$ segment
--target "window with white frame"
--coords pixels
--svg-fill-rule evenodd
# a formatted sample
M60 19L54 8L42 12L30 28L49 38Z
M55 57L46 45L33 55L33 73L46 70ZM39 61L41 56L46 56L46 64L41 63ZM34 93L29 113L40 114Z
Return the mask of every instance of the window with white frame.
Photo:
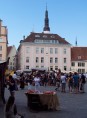
M66 49L64 47L64 54L66 54Z
M78 63L78 67L85 67L85 63L79 62Z
M55 40L55 44L58 43L58 40Z
M72 62L71 65L74 66L75 66L75 62Z
M29 63L29 57L26 57L26 63Z
M50 70L52 71L53 70L53 66L50 66Z
M44 66L41 66L41 68L44 68Z
M78 73L85 73L85 69L78 69Z
M36 68L39 68L39 66L36 66Z
M58 70L58 66L55 66L55 70Z
M51 56L50 61L50 63L53 63L53 58Z
M41 57L41 63L44 63L44 57Z
M55 48L55 54L58 54L58 48Z
M55 63L58 63L58 58L55 58Z
M67 67L65 65L64 68L65 72L67 69Z
M50 48L50 54L53 54L53 48Z
M26 69L29 69L29 66L26 66Z
M0 54L0 62L2 59L2 54Z
M36 54L40 53L39 52L39 48L37 46L36 48Z
M56 42L54 41L56 40L52 40L52 43Z
M36 57L36 63L40 62L39 61L39 57Z
M85 63L82 63L82 67L85 67Z
M66 63L66 58L64 58L64 63Z
M28 47L26 47L26 53L29 53L30 52L30 48Z
M0 51L2 51L2 46L0 46Z
M41 48L41 53L44 53L44 48Z

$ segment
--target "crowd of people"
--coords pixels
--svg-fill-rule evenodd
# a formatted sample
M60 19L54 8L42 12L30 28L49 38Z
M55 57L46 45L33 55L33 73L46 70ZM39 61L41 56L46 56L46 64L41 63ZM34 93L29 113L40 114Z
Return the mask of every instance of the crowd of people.
M80 93L78 92L84 93L85 91L86 76L82 73L80 74L76 72L72 73L71 72L69 73L62 73L60 69L59 70L55 72L55 71L40 73L42 72L37 71L29 73L21 73L19 79L17 76L15 71L12 77L10 74L9 79L9 81L7 83L9 87L9 90L11 95L15 93L15 90L18 90L18 84L22 90L23 89L24 89L27 84L29 90L30 88L31 90L31 86L35 86L35 91L39 89L40 91L40 86L55 86L55 90L57 91L66 92L66 87L68 87L68 91L71 92L76 93Z
M12 75L9 75L9 79L6 81L8 88L8 89L10 93L10 97L9 97L7 102L6 105L5 112L6 118L14 118L18 115L17 108L15 102L15 91L18 91L18 84L20 88L20 89L24 89L26 85L27 86L29 91L33 85L34 87L35 85L35 91L40 91L40 86L45 86L43 87L50 86L55 86L55 91L60 91L64 93L65 93L67 89L69 91L67 92L74 93L85 93L85 89L86 77L83 73L80 74L76 72L72 73L71 72L69 73L62 73L60 69L59 70L55 72L55 71L40 73L42 72L37 71L29 73L21 73L19 78L16 73L15 71L12 77ZM68 88L68 89L65 88L69 87Z

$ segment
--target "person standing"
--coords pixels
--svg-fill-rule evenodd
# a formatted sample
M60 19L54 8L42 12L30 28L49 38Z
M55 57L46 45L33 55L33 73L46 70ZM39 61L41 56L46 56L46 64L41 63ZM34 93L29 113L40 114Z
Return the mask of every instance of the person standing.
M85 78L86 78L84 74L82 72L80 80L80 92L84 93L85 91L85 82L86 82Z
M25 79L23 73L20 75L20 88L23 89L25 88Z
M68 80L68 84L69 92L72 93L73 87L73 77L72 73L69 73Z
M35 91L38 91L39 93L40 89L40 78L38 74L37 73L34 79L35 87Z
M14 74L12 76L15 81L15 90L19 90L18 89L17 83L18 79L15 71Z
M74 92L77 93L79 92L79 78L80 78L77 72L75 72L73 76L74 89Z
M66 77L63 72L61 75L61 92L66 92L65 88L66 90Z

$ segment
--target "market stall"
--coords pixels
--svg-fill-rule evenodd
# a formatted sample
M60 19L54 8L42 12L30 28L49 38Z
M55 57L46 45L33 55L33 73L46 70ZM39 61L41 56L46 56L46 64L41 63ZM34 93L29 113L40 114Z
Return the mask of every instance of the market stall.
M59 106L60 106L58 97L57 96L56 92L48 91L41 93L36 93L32 91L29 91L25 93L27 97L27 104L29 108L29 109L42 110L58 110Z

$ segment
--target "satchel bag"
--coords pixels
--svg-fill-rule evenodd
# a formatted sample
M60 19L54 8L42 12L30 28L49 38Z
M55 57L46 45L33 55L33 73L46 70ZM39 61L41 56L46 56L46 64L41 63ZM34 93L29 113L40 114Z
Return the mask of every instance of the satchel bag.
M23 118L25 117L19 114L17 114L16 113L15 118Z

